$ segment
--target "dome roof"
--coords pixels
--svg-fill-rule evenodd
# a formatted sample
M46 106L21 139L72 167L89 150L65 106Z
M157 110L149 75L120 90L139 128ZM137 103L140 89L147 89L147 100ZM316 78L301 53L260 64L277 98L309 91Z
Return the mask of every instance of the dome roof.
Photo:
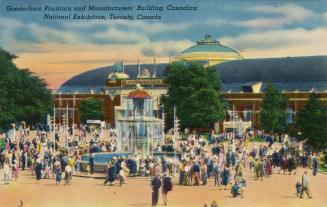
M128 99L152 99L151 95L150 95L146 92L140 89L136 89L138 90L135 90L129 93L128 95Z
M237 51L230 48L226 46L220 44L220 41L214 40L211 36L210 34L206 34L205 38L202 40L197 42L197 45L195 45L183 51L182 54L186 53L199 52L227 52L240 54Z
M236 51L226 46L219 44L221 43L213 44L209 43L211 44L198 44L191 47L183 51L181 54L184 54L196 52L219 52L234 53L239 55L240 54Z
M242 59L242 57L239 52L235 50L223 45L218 41L213 39L210 34L207 34L203 40L197 42L197 44L183 51L176 59L180 59L192 61L206 61L210 63L216 64L227 61L231 60L235 60Z

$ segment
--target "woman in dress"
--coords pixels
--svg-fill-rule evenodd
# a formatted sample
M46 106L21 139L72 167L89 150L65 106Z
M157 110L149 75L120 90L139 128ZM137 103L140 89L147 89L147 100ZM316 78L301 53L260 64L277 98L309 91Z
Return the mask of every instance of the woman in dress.
M58 183L59 185L62 179L61 164L59 160L60 159L56 159L56 162L54 164L54 170L56 177L56 186Z
M16 182L17 178L18 180L19 174L19 166L17 162L17 161L16 159L13 165L13 170L12 174L13 172L13 176Z
M168 199L168 192L173 190L173 185L172 178L168 176L165 173L162 180L163 185L162 186L162 195L164 203L164 205L167 205Z
M207 184L207 177L208 179L207 170L207 166L203 161L201 164L201 169L200 167L201 171L201 176L202 184L205 185Z
M225 168L223 172L223 183L221 183L225 186L225 190L226 190L228 185L230 184L231 178L231 174L229 168L225 166Z

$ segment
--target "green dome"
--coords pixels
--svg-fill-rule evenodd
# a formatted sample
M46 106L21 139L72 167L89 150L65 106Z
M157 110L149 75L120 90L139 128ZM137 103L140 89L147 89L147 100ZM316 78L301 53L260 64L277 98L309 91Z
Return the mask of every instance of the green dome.
M211 38L211 35L207 34L203 40L197 42L197 45L195 45L183 51L181 54L197 52L219 52L234 53L239 54L237 51L230 48L226 46L220 44L220 42Z
M228 47L224 46L220 44L207 44L205 45L195 45L183 51L182 54L188 53L199 52L220 52L237 53L238 55L238 52Z

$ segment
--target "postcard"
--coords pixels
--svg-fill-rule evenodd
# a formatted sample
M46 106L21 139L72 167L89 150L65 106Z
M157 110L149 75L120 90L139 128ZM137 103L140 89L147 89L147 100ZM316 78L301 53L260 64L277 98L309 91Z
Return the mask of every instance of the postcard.
M327 172L327 0L283 0L55 0L0 0L0 207L39 207L165 206L180 207L250 207L301 206L309 207L326 206Z

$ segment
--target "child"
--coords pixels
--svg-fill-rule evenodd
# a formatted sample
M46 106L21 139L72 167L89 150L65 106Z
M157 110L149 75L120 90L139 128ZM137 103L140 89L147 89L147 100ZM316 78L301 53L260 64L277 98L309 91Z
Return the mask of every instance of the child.
M253 167L254 169L254 158L251 156L249 156L249 163L250 171Z
M124 185L125 180L125 178L124 180L125 175L123 167L119 172L118 178L120 182L120 186L122 186L123 183Z
M44 179L50 179L50 173L51 169L48 163L47 163L44 170Z
M302 185L301 182L297 182L295 188L296 186L296 194L298 198L300 194L302 189Z
M86 166L86 171L89 176L90 174L90 165L88 163Z

